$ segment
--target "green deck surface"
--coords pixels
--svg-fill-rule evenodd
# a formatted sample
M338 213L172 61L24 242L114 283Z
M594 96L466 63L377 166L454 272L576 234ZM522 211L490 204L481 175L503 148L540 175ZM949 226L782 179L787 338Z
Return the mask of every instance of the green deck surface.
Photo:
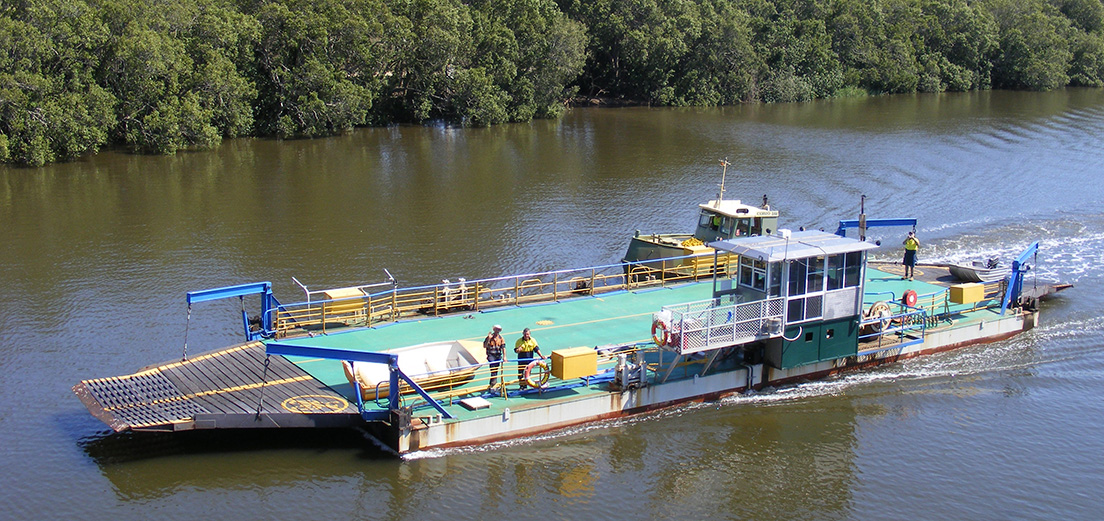
M864 292L864 309L879 301L899 301L903 294L910 289L916 291L919 296L923 296L946 291L947 286L925 282L921 280L905 280L899 275L880 270L869 265L867 268Z
M943 302L944 293L948 291L949 285L959 283L945 276L932 281L924 280L933 278L923 270L935 271L937 268L918 265L916 269L918 276L916 280L905 280L900 275L879 269L872 266L867 266L864 293L863 309L867 309L871 305L879 301L900 301L905 292L911 289L917 292L919 304L925 306L929 304L934 295L938 302ZM928 311L933 313L946 311L954 316L955 320L975 321L993 317L994 314L999 314L999 307L995 310L981 307L987 304L1000 304L994 301L983 301L976 306L972 304L950 304L944 309Z
M508 307L382 324L375 327L349 330L295 340L297 344L365 351L383 351L430 342L458 340L481 341L496 323L502 325L510 359L503 367L503 373L512 378L516 376L516 368L510 348L525 327L529 327L541 346L542 353L548 357L553 350L582 346L600 346L650 341L651 316L664 306L708 299L712 297L712 281L707 281L566 299L555 302ZM603 383L539 393L533 391L518 395L516 386L511 386L508 397L484 396L493 404L490 409L470 411L456 404L445 404L450 413L462 420L501 413L505 407L518 408L607 392ZM944 280L903 280L899 275L868 266L863 309L878 301L897 301L909 289L916 291L922 302L934 294L941 299L949 284ZM354 395L338 361L289 357L292 362L326 385L352 399ZM995 317L992 309L975 309L970 305L957 305L950 308L958 325ZM674 372L673 378L687 377L693 370L689 368ZM486 386L485 380L464 385L477 391Z
M712 294L712 281L704 281L673 286L651 288L567 299L556 302L498 308L487 311L464 313L410 320L295 340L296 344L366 351L382 351L430 342L458 340L481 341L496 323L503 326L503 336L507 342L507 354L513 359L512 346L525 327L531 328L531 334L539 343L542 353L548 357L553 350L583 346L601 346L650 340L652 315L666 305L709 299ZM350 389L339 361L288 357L295 363L321 382L344 393ZM516 375L515 364L507 363L503 368Z

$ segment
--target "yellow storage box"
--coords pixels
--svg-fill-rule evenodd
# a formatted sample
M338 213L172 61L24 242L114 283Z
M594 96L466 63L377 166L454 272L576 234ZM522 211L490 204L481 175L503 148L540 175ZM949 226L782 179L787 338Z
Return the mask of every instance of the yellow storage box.
M984 300L984 285L980 283L965 283L963 284L952 285L949 289L950 291L950 301L957 304L971 304Z
M597 351L589 347L578 347L566 349L556 350L551 352L552 366L552 375L562 380L591 376L597 374Z
M365 311L367 303L363 298L358 299L354 297L364 297L365 293L361 290L357 288L341 288L324 291L323 294L326 298L333 301L325 304L325 313L330 316L337 315L354 315L359 316Z

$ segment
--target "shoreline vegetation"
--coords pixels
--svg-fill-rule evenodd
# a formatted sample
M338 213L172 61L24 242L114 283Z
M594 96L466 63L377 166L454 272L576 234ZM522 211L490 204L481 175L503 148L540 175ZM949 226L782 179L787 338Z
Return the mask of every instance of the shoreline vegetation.
M289 139L337 135L356 127L435 122L461 126L483 126L558 117L572 104L677 106L707 106L804 101L822 98L900 93L1010 89L1043 91L1070 86L1104 87L1104 0L76 0L0 0L0 103L0 162L29 166L72 160L110 146L137 153L170 154L182 149L215 147L225 138L249 136Z

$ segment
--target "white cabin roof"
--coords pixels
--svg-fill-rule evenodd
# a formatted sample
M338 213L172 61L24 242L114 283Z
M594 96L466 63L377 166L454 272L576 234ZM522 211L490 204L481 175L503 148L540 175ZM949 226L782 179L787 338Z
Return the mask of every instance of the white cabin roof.
M788 239L782 235L783 231L769 236L742 237L708 243L713 248L759 259L769 262L775 262L874 249L879 248L876 244L820 231L802 231L790 233Z
M701 209L727 216L735 218L764 217L776 217L780 214L777 211L744 204L739 200L722 200L720 201L712 200L707 203L698 205Z

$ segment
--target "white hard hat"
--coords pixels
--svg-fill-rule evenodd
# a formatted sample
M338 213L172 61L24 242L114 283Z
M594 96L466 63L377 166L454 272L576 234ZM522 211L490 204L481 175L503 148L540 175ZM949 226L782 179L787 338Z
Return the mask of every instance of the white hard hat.
M493 327L494 330L502 330L502 326L497 324L496 323Z

